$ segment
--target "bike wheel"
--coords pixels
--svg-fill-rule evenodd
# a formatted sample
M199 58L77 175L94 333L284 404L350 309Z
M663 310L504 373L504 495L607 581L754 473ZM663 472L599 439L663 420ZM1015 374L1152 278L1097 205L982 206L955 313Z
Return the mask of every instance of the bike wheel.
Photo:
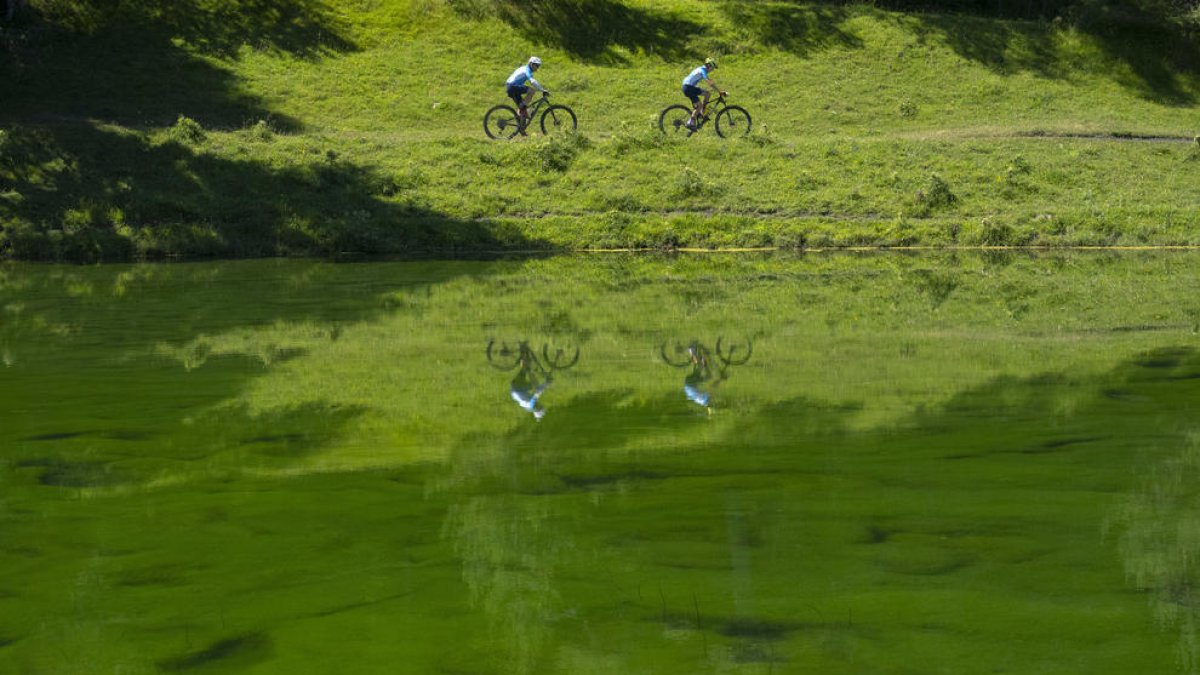
M497 105L486 112L483 122L484 130L488 137L492 139L510 139L518 133L520 126L517 111L506 105Z
M689 135L691 131L685 125L692 113L691 109L682 105L671 105L666 108L660 113L659 120L659 127L661 132L665 134L676 134Z
M559 134L576 130L577 122L575 114L569 107L557 104L549 106L540 118L540 124L543 135L549 135Z
M736 366L746 364L750 359L753 352L753 347L752 340L748 338L740 340L734 339L726 341L723 337L718 337L716 348L717 354L724 364L728 366Z
M717 134L724 138L746 136L751 131L751 117L746 110L738 106L729 106L719 111L715 121Z
M569 345L561 347L557 346L552 350L551 345L548 343L543 345L542 352L544 362L553 370L563 370L571 367L577 363L580 355L580 348L576 345Z
M665 342L660 346L660 356L664 363L672 367L681 368L687 367L692 365L692 354L689 347L680 342L676 341L672 344Z
M520 364L522 352L522 346L511 347L506 343L501 343L497 350L495 339L490 339L488 343L486 352L488 363L493 367L499 370L506 371L514 369Z

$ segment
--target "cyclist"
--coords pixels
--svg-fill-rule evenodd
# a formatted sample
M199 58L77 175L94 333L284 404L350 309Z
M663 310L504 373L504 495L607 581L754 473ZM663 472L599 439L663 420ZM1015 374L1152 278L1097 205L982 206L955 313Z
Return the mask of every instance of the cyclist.
M518 105L520 118L524 120L528 115L527 106L533 96L530 84L535 90L550 94L532 75L541 67L542 61L538 56L532 56L525 65L517 68L506 81L507 95Z
M523 409L531 413L535 419L540 421L545 414L545 408L539 404L539 398L551 384L551 379L539 365L535 371L535 367L523 354L520 361L521 368L510 384L510 394L514 401Z
M700 88L701 82L707 82L712 91L725 94L709 76L711 72L717 69L717 62L712 58L708 58L702 65L694 69L688 76L683 79L682 93L689 98L693 105L693 111L685 126L690 130L694 131L697 127L696 122L697 117L705 114L711 93Z

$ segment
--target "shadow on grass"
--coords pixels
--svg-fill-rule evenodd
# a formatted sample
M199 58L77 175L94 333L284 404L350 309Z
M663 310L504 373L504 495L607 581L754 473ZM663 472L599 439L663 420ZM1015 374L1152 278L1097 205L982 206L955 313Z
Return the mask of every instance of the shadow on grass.
M850 14L844 7L801 2L751 2L727 0L719 5L720 9L737 29L748 33L751 39L763 45L776 48L802 56L833 47L846 48L860 48L864 45L859 38L843 29L841 25Z
M474 0L474 2L456 2L452 5L462 14L474 16L495 16L511 26L532 42L563 50L575 58L586 61L613 65L628 63L628 59L621 51L651 55L668 61L697 56L688 47L688 40L704 30L699 24L671 14L630 6L616 0Z
M876 4L896 12L893 19L917 37L918 44L941 42L965 59L985 66L999 73L1033 72L1045 77L1064 78L1076 67L1061 49L1061 33L1069 24L1049 21L1056 16L1051 9L1039 9L1038 3L998 4L951 2L908 2L903 0ZM1200 45L1169 20L1133 6L1086 3L1069 11L1074 17L1070 25L1091 39L1112 63L1108 68L1116 81L1146 99L1171 105L1188 105L1197 101L1197 83L1193 77L1200 69ZM829 48L862 48L862 40L844 28L845 22L862 12L839 0L825 2L725 0L717 6L738 31L746 33L753 42L804 56ZM1038 11L1051 11L1050 16L1041 16Z
M130 126L170 124L180 113L201 120L208 127L235 127L269 117L277 128L298 128L298 122L266 111L256 98L240 90L233 75L210 57L233 59L246 49L280 52L308 60L356 49L336 15L318 0L241 0L229 2L127 0L116 3L87 0L73 3L43 3L29 9L0 35L0 76L5 84L5 104L0 112L0 122L48 123L63 119L92 118Z
M306 158L281 168L199 152L186 142L149 140L142 134L86 124L61 124L37 129L12 128L0 136L0 254L21 259L87 261L174 257L256 257L286 255L336 256L346 254L425 255L540 248L518 234L500 235L481 222L450 218L408 198L403 176L389 175L346 161L331 150L310 149Z
M1110 63L1100 65L1115 81L1146 99L1169 105L1188 105L1197 101L1197 75L1200 71L1200 44L1174 21L1129 4L1087 3L1065 4L1057 9L1041 9L1035 4L1002 7L951 3L916 4L902 1L881 5L907 14L896 14L896 20L917 37L918 45L939 40L962 57L1005 75L1025 71L1053 78L1064 78L1079 67L1071 55L1062 52L1062 36L1067 29L1077 31L1094 43ZM939 10L947 13L922 13Z
M1108 68L1115 81L1145 99L1169 105L1188 105L1196 102L1195 86L1188 83L1189 74L1194 75L1200 65L1200 48L1186 37L1148 16L1140 15L1121 19L1098 17L1081 23L1076 27L1091 39L1114 65ZM983 65L999 73L1010 74L1022 71L1034 72L1044 77L1065 78L1073 68L1059 48L1061 27L1045 22L1008 21L953 15L909 15L901 19L922 43L932 40L941 40L963 58Z

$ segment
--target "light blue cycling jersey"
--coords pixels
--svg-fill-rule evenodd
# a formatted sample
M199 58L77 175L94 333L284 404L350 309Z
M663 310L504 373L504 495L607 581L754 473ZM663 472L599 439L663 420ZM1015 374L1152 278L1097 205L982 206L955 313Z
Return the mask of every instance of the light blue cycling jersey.
M525 86L527 82L539 90L543 89L541 85L533 77L533 73L530 66L527 64L516 69L506 81L506 85L511 86Z
M697 86L701 80L708 80L708 70L706 66L702 65L691 72L688 76L683 79L683 84L690 86Z

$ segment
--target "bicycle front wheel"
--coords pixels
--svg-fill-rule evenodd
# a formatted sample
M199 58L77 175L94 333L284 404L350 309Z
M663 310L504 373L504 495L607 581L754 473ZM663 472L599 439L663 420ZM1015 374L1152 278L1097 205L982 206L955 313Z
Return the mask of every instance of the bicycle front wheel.
M540 118L540 124L543 135L551 135L574 131L577 127L577 122L575 114L569 107L557 104L549 106Z
M738 106L727 106L718 113L715 121L717 134L724 138L746 136L751 131L751 117L746 110Z
M483 122L484 130L488 137L492 139L510 139L517 134L520 128L517 111L506 105L497 105L486 112Z
M671 105L666 108L660 113L659 120L659 127L663 134L677 134L688 135L690 131L685 125L692 113L691 109L682 105Z

